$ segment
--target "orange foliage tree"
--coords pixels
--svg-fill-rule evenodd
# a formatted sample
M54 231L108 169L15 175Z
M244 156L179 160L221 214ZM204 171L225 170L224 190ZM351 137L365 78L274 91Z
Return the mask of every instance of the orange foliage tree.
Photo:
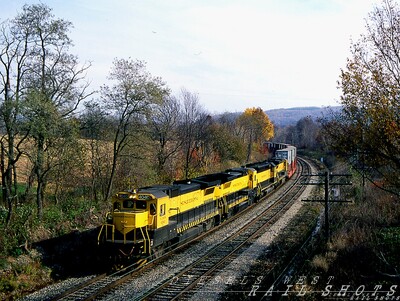
M247 151L246 162L249 162L251 159L253 147L254 144L260 150L261 150L263 142L271 139L274 135L274 127L267 114L259 107L258 108L252 107L254 108L247 108L244 112L238 119L238 123L241 129L242 136L247 145Z

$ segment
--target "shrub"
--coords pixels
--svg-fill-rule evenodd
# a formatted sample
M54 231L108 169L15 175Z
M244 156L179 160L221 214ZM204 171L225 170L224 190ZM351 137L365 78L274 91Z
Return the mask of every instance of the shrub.
M368 275L372 284L382 280L382 274L386 277L385 281L391 284L392 279L388 275L397 275L400 268L399 250L400 246L400 201L392 195L385 193L373 186L365 187L363 192L364 198L360 198L351 204L332 206L331 217L332 232L329 243L320 250L311 261L311 267L317 270L321 270L337 279L358 285L367 281L362 275Z

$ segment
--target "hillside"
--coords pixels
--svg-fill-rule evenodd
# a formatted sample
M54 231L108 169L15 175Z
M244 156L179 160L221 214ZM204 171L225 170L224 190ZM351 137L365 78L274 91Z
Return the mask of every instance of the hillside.
M277 109L269 110L265 111L268 116L273 123L277 126L295 125L299 119L310 116L315 120L317 118L327 114L327 112L331 109L335 111L340 109L339 105L334 107L300 107L284 109Z

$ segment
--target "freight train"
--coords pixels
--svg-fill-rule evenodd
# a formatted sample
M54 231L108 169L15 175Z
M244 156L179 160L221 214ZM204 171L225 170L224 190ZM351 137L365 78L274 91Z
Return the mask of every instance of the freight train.
M290 145L278 143L266 143L266 149L273 155L270 160L248 164L240 167L229 169L223 172L209 174L190 179L176 181L169 185L156 185L140 188L136 190L118 192L112 198L112 211L107 214L105 222L101 227L98 236L98 242L103 251L107 254L112 254L114 261L128 260L134 258L143 258L149 256L157 256L170 246L183 242L217 225L231 217L244 208L260 200L263 195L273 190L286 180L292 176L296 169L296 147Z

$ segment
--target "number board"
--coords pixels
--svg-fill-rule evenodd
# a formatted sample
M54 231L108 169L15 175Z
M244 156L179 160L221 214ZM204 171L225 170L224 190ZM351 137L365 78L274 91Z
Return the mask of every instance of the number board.
M138 196L138 200L151 200L152 198L152 196L150 195L139 194Z
M120 199L128 199L129 198L129 194L123 193L119 194L117 194L117 197Z

